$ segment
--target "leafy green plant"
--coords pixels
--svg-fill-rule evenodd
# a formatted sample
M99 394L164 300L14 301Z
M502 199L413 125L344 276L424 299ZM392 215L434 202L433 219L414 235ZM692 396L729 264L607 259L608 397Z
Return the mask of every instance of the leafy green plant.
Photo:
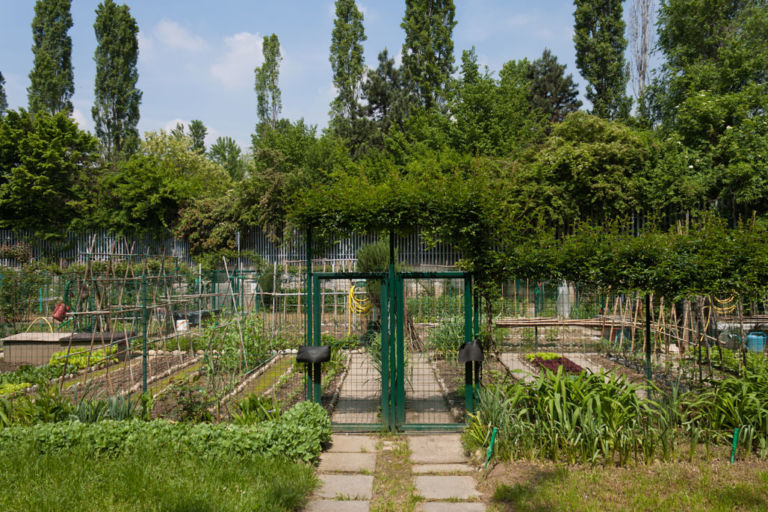
M250 425L264 421L275 420L281 415L281 409L280 404L275 402L271 397L265 397L252 393L236 404L237 411L233 415L233 423L240 425Z

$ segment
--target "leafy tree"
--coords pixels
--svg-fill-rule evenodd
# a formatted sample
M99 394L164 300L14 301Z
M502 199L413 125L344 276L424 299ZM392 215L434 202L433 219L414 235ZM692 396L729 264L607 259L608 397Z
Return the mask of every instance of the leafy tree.
M80 128L64 111L51 116L44 110L34 114L23 110L7 112L0 122L0 227L7 229L31 230L40 236L49 237L60 236L66 229L77 228L78 218L86 217L90 209L90 203L88 195L98 141Z
M0 71L0 117L2 117L8 105L7 103L7 99L4 87L5 79Z
M367 103L365 111L367 116L373 123L374 127L369 137L369 143L378 148L383 147L384 136L393 124L402 127L402 123L409 111L409 105L404 86L401 70L396 67L394 59L389 58L388 52L385 48L378 56L378 65L375 70L369 69L362 85L362 94Z
M33 42L32 50L34 58L33 67L29 76L31 84L28 89L29 110L33 113L43 110L53 114L62 111L72 112L71 98L74 92L74 80L71 60L72 42L68 32L73 23L70 11L71 0L37 0L34 10L35 14L32 22Z
M637 180L652 163L654 158L653 141L649 134L581 112L576 112L554 127L553 131L542 147L532 149L528 160L515 176L511 198L530 226L543 228L554 227L566 229L578 220L592 219L598 223L626 215L641 208L635 190Z
M282 118L274 128L269 125L260 125L257 134L253 136L253 171L237 188L238 197L236 207L239 213L239 223L250 226L259 226L274 238L280 238L286 225L285 221L290 199L301 192L314 188L327 181L334 172L342 172L350 167L349 151L339 139L329 134L320 138L316 138L316 127L307 125L301 120L295 123Z
M571 74L565 75L566 65L558 63L557 57L552 54L549 49L545 49L541 57L530 64L528 76L530 80L530 93L532 105L544 112L552 122L561 122L566 115L579 109L583 103L578 99L578 88Z
M517 88L506 82L500 83L491 76L487 69L481 73L474 48L462 53L461 79L456 81L452 88L452 99L450 104L451 122L448 129L451 135L452 146L462 153L467 153L473 156L505 156L524 146L535 132L534 125L536 116L530 108L528 96L529 90L528 86Z
M360 111L359 103L364 67L363 43L366 39L363 24L363 15L356 6L355 0L336 0L336 13L330 51L330 60L333 72L333 83L338 91L338 95L331 104L331 124L338 133L344 137L349 137L353 123L359 117Z
M201 153L205 153L205 138L207 134L207 129L201 120L192 120L189 125L189 132L191 140L192 149Z
M624 34L625 25L621 0L574 0L575 14L574 40L576 49L576 63L582 75L588 81L586 97L593 105L592 114L609 119L623 119L628 117L632 100L626 96L626 88L629 76L624 56L627 44Z
M180 138L161 132L147 134L138 151L127 160L119 162L116 172L105 174L101 186L99 214L95 222L122 232L151 232L162 233L174 229L179 219L179 212L199 198L205 197L213 199L223 197L230 185L228 173L221 167L203 155L191 149L191 140L187 137Z
M265 36L263 40L263 50L264 60L263 64L255 69L257 100L257 111L260 123L267 123L274 127L276 126L282 107L281 92L279 86L279 67L282 59L279 40L275 33L269 36Z
M139 49L138 42L138 26L127 5L116 5L113 0L106 0L97 7L94 27L97 43L94 59L96 63L95 94L95 103L92 109L96 135L101 140L103 153L107 160L114 162L133 153L138 149L139 137L137 126L140 117L139 108L143 94L136 86L138 78L137 62Z
M190 254L204 260L205 265L214 268L220 263L221 255L236 256L236 235L239 229L235 212L232 206L234 199L229 191L226 197L214 198L203 197L197 199L191 204L180 211L179 221L174 231L175 235L188 241L190 245Z
M429 108L443 104L446 99L446 89L454 69L454 46L452 32L456 24L454 0L406 0L406 9L401 25L405 32L405 39L402 49L402 65L406 87L417 104Z
M218 137L216 141L210 148L208 154L209 158L227 170L233 182L241 181L245 176L247 166L242 154L241 149L234 139L227 137Z
M765 85L768 74L768 3L763 0L724 1L684 0L668 0L661 3L658 19L659 35L658 46L666 58L657 77L648 88L645 113L650 120L660 124L665 137L680 137L680 142L697 155L691 164L706 187L703 199L718 208L735 222L740 217L750 217L753 211L765 211L763 198L768 197L768 184L761 159L764 152L766 113L768 102Z

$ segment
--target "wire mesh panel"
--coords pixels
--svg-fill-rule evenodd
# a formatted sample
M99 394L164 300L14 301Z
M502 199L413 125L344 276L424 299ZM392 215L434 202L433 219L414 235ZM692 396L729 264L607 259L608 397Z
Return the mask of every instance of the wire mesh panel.
M466 295L468 288L464 286L464 280L455 278L413 277L401 280L402 308L398 300L398 313L402 313L404 327L403 331L405 388L404 423L406 427L449 425L463 421L465 404L464 365L459 364L458 357L459 348L467 339L466 322L468 318Z

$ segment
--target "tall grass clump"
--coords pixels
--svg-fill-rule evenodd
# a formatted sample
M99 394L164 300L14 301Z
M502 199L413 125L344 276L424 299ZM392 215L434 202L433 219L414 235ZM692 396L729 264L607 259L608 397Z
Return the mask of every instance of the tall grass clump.
M673 442L660 443L661 434L669 420L664 407L659 403L637 396L645 387L630 383L623 377L610 374L584 372L575 376L568 375L560 368L557 372L545 371L534 383L504 382L482 389L479 393L477 412L472 417L464 440L471 449L487 445L493 427L498 427L497 450L504 458L540 458L571 463L609 463L626 464L632 461L649 461L655 458L670 458Z

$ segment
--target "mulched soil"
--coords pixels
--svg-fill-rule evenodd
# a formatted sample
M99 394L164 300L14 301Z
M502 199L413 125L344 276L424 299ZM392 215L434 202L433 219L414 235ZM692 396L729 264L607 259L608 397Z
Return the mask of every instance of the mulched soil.
M558 358L545 360L539 357L537 357L531 362L536 366L550 370L556 373L561 365L565 373L579 374L583 371L582 367L576 364L566 357L560 357Z

